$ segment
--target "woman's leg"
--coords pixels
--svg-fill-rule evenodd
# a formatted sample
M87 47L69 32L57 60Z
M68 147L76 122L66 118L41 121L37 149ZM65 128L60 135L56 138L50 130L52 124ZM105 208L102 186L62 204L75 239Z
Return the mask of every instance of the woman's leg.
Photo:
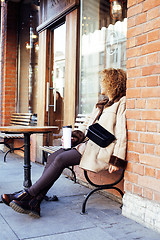
M62 148L58 150L48 156L46 164L44 170L42 174L43 175L44 173L52 163L55 159L60 153L64 152L64 149ZM35 197L38 199L42 201L44 198L44 197L48 191L52 186L52 184L49 185L40 192L42 193L40 193Z
M53 184L59 177L64 169L65 168L69 166L79 165L81 157L81 154L75 149L73 149L66 151L62 149L61 150L58 154L52 154L50 155L48 161L47 159L48 164L39 180L28 189L29 194L30 194L33 196L35 196L44 192L46 193L46 189L50 190L49 189Z
M9 204L12 208L14 210L20 213L24 213L28 214L33 217L40 217L40 204L48 190L58 178L61 174L64 168L70 166L78 165L80 163L81 155L76 149L73 149L68 151L62 150L61 152L50 155L47 167L38 181L34 184L26 191L21 192L16 198L9 203Z
M16 193L10 194L3 194L1 197L3 202L7 205L9 205L11 201L15 199L19 199L18 197L18 193L20 192L20 195L22 191L20 191ZM50 165L54 160L56 157L58 155L63 152L65 151L63 149L59 149L59 150L50 155L47 159L47 161L46 165L42 174L43 176L43 174ZM48 191L50 187L49 186L43 191L47 193L47 191ZM41 194L44 198L45 194L44 195Z
M47 161L43 172L42 174L43 176L43 174L50 165L54 160L60 153L64 152L64 149L62 148L58 150L51 154L47 157Z
M44 173L48 168L54 161L59 154L65 151L64 150L63 148L62 148L58 150L48 156L46 164L44 170L42 174L43 175ZM48 191L52 186L52 184L48 185L45 189L44 187L43 191L37 195L37 198L43 200L44 197Z

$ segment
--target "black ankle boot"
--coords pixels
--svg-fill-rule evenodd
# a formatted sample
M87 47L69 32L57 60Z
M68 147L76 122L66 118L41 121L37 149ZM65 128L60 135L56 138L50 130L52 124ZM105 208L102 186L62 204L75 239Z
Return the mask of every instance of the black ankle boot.
M13 200L21 200L25 198L27 196L28 196L27 192L25 190L21 190L21 191L13 193L14 194L5 194L1 195L1 198L3 202L4 203L9 206L10 202Z
M12 209L20 213L28 214L33 217L35 218L39 218L40 216L40 201L35 198L37 197L34 197L30 195L29 195L28 199L20 200L14 200L10 202L10 207L11 205Z

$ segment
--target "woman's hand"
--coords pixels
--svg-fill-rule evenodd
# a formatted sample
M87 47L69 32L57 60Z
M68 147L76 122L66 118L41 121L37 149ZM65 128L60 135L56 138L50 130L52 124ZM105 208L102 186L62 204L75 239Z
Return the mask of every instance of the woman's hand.
M73 131L72 132L72 139L71 137L72 147L78 146L77 145L82 142L85 138L85 136L83 132L79 130L75 130Z
M109 165L109 170L108 168L109 173L112 173L119 170L119 168L115 166L111 165Z

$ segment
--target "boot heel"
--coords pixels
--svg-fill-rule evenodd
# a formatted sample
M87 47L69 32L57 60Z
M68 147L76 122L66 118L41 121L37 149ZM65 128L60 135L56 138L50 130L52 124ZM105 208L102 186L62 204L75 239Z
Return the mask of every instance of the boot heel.
M34 212L30 211L32 212L29 212L29 216L33 217L34 218L40 218L40 215L38 213Z
M28 214L33 217L35 218L39 218L40 216L40 202L35 198L31 196L30 199L31 200L21 201L13 200L10 204L11 208L17 212L21 213Z
M14 202L13 201L9 203L11 204L9 204L11 208L17 212L25 214L28 214L29 212L29 211L24 209Z

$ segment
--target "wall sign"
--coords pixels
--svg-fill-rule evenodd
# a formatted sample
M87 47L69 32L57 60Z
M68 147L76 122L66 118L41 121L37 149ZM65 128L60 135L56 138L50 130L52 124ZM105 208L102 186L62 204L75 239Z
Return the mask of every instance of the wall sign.
M75 7L79 5L79 0L42 0L41 2L40 9L41 7L40 14L40 24L38 28L37 27L37 31L41 31L46 28L53 23L62 16L63 16L68 12L75 8Z

